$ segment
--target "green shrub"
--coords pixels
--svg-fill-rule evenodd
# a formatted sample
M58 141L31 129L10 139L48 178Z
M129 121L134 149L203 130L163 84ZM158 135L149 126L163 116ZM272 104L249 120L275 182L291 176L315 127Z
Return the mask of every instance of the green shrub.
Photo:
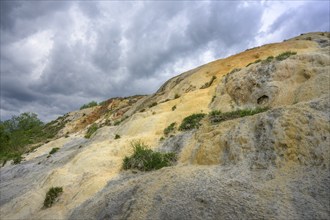
M211 80L203 85L200 89L204 89L210 87L216 78L216 76L212 76Z
M292 55L296 55L298 53L294 52L288 51L283 53L282 53L275 57L276 60L281 61L282 61L288 58Z
M16 156L13 160L13 164L20 164L23 158L21 155Z
M221 111L217 110L213 110L215 111L211 111L209 114L209 120L213 123L220 122L222 118L221 117L221 113L222 115Z
M93 107L98 105L97 102L93 101L89 102L91 103L85 104L84 105L80 107L80 110L88 108Z
M171 133L175 130L176 122L171 123L167 128L165 128L163 132L165 136L169 136L167 135Z
M55 147L57 148L52 148L52 149L49 153L49 155L56 153L59 149L60 148Z
M174 99L176 99L180 98L180 95L176 93L174 97Z
M246 109L238 110L230 112L221 113L220 111L216 110L213 111L209 113L209 116L208 116L211 123L218 123L224 121L238 118L252 115L260 113L268 110L268 108L257 108L255 109Z
M175 111L176 109L176 105L175 105L172 107L172 111Z
M46 194L46 197L44 201L44 208L48 208L52 206L54 203L57 197L63 192L63 188L61 187L53 187L51 188L50 188Z
M216 98L216 96L213 96L211 102L212 103Z
M259 59L255 61L248 64L246 67L250 66L250 65L258 63L262 61L263 60Z
M122 137L120 135L116 134L114 139L120 139Z
M205 114L201 113L197 113L199 114L193 114L183 119L183 120L179 128L179 130L183 131L184 130L190 130L195 128L199 128L200 125L200 121L204 118Z
M149 108L151 108L157 105L158 103L157 102L153 102L153 103L149 105Z
M104 106L102 105L107 105L108 104L108 100L106 100L101 102L97 105Z
M85 135L85 138L89 138L96 132L98 128L97 123L96 125L95 123L91 125L88 129Z
M270 56L268 57L264 60L261 62L264 64L270 63L274 58L273 56Z
M131 169L137 169L143 171L148 171L160 169L160 168L172 165L175 161L177 156L173 153L165 153L155 152L148 148L149 147L141 142L134 142L132 143L131 143L133 150L133 154L129 157L126 156L123 160L123 164L122 167L124 170Z

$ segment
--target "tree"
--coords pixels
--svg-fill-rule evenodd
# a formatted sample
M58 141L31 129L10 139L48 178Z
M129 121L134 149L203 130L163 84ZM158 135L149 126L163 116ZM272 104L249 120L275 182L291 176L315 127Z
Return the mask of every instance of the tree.
M0 158L10 159L19 154L23 153L25 149L24 147L30 144L38 142L43 135L43 131L42 131L44 124L38 117L35 113L26 112L18 116L14 116L10 119L5 121L0 121L0 139L1 143L0 148Z

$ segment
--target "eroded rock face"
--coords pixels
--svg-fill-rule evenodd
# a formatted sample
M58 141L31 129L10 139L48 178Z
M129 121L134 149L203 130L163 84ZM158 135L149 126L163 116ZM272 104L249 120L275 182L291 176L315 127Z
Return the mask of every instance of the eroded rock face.
M217 97L219 104L226 100L226 97L229 96L233 103L238 107L251 106L261 106L259 107L269 106L273 107L278 106L292 104L302 101L306 101L320 96L327 93L330 77L328 71L328 67L330 63L328 52L324 50L317 52L312 52L299 55L293 55L285 60L281 61L274 59L267 62L266 60L253 64L246 68L235 70L228 74L218 86L218 92Z

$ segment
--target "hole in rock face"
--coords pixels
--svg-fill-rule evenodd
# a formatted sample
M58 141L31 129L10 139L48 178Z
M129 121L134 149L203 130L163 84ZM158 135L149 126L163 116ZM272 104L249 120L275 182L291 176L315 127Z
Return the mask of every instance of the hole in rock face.
M262 96L257 99L257 103L261 105L266 104L268 102L269 98L267 95L264 95Z

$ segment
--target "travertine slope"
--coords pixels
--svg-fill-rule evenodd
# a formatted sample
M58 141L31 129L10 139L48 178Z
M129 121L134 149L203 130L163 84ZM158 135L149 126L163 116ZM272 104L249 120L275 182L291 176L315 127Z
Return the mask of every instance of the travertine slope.
M169 80L154 95L110 99L104 105L67 114L63 119L66 123L56 139L45 144L25 157L25 161L18 165L7 165L1 169L0 207L1 219L330 219L330 58L330 33L308 33L283 42L251 49L228 58L215 61L182 74ZM141 140L155 150L176 152L178 159L177 165L146 173L142 172L121 171L122 158L131 153L130 141ZM212 124L207 116L203 119L200 128L184 132L176 130L172 136L160 142L164 129L173 122L180 124L183 118L194 113L208 113L213 110L229 111L267 106L267 111L257 114ZM53 186L63 186L63 193L52 208L42 209L46 191ZM100 127L90 139L84 138L85 132L93 122ZM271 58L289 50L297 53L282 60ZM61 149L55 154L48 158L49 151L56 146ZM121 139L114 138L117 133Z

